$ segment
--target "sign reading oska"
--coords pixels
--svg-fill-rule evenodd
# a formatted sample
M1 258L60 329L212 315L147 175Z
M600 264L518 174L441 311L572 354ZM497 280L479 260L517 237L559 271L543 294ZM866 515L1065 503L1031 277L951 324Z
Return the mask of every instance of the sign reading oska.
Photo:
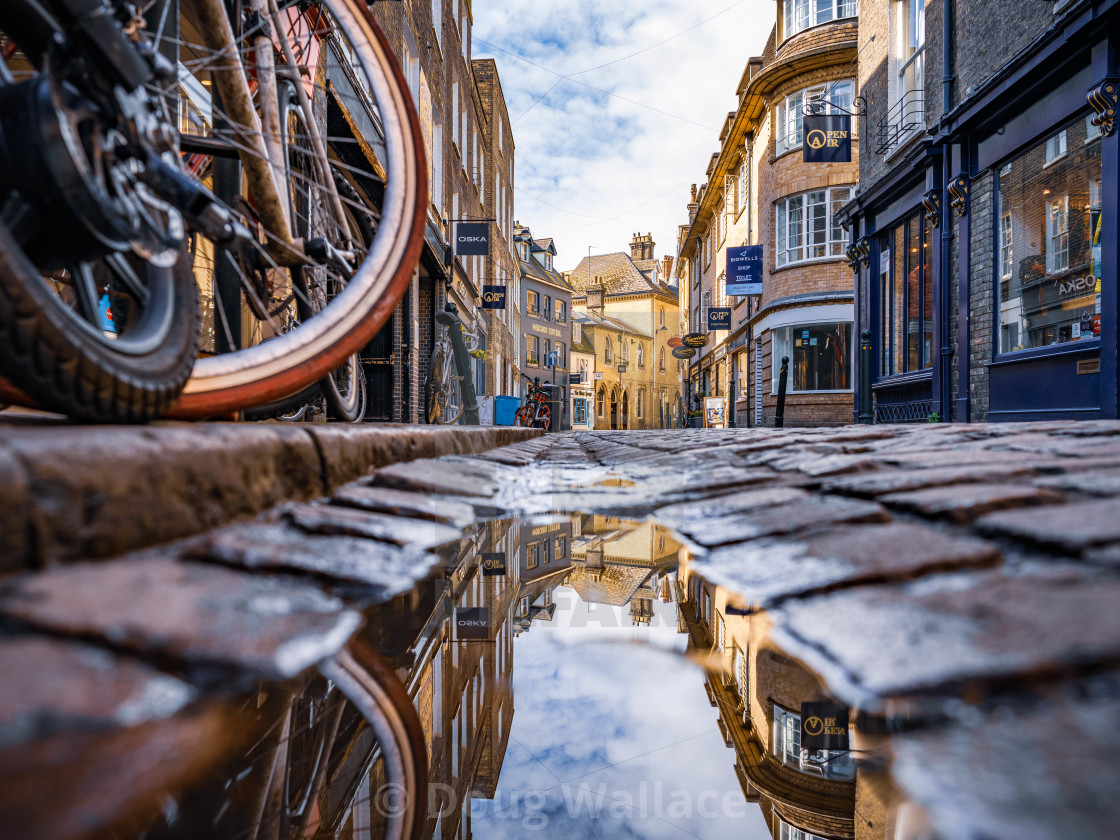
M456 608L455 613L455 622L458 640L484 640L489 638L489 608Z
M731 326L731 307L713 307L708 309L708 322L707 327L709 331L724 330L729 330Z
M478 255L485 256L489 254L489 222L458 222L455 227L455 255L472 256Z
M847 115L815 115L804 117L803 163L816 163L851 162L851 117Z
M848 707L826 702L808 702L801 704L801 748L808 750L849 750L848 718L849 712Z
M726 292L730 295L761 295L763 291L762 270L762 245L754 245L739 247L729 247L726 252L727 262Z
M483 285L483 309L503 310L506 309L506 287L494 285Z

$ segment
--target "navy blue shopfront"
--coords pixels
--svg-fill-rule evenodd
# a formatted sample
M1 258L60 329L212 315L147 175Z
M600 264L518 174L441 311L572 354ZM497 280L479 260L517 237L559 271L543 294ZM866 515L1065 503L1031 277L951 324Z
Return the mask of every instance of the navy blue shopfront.
M1042 37L1015 64L1004 67L947 114L926 120L931 127L893 154L887 176L863 189L841 214L850 231L849 260L857 274L857 328L872 331L871 378L876 422L977 421L1114 418L1120 416L1120 297L1116 288L1120 233L1120 127L1116 122L1116 93L1120 83L1120 2L1099 2Z

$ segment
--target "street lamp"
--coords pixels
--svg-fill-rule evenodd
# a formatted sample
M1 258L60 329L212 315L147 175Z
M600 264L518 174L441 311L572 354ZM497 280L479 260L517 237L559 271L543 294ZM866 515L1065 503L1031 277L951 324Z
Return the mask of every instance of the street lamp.
M662 354L665 351L663 346L658 354L656 362L657 366L655 369L655 392L658 403L659 419L659 424L661 429L665 429L665 421L663 407L658 382L658 374L661 363ZM659 333L668 330L663 324L657 331ZM656 341L653 343L656 345Z
M622 376L627 370L627 362L620 362L617 366L617 371L619 375L619 391L617 403L618 408L617 417L618 417L617 421L621 427L622 423L623 391L622 380Z

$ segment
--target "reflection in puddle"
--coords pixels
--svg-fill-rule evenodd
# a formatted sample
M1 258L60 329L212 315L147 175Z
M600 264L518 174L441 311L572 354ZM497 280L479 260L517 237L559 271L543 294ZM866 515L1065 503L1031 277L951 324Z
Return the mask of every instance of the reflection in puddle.
M923 829L898 807L889 784L873 772L881 723L863 716L846 723L848 708L832 706L819 678L769 643L767 614L747 615L721 590L694 574L686 551L661 526L596 515L562 515L477 523L446 553L436 577L368 613L362 639L389 660L419 713L429 765L425 838L583 837L733 837L781 840L923 838ZM365 722L325 679L252 694L241 700L246 736L223 777L167 806L161 824L143 837L347 838L366 840L385 836L388 816L410 806L408 793L388 784L380 747ZM812 724L838 741L803 743L802 714L820 715ZM861 750L860 783L856 783L855 749Z

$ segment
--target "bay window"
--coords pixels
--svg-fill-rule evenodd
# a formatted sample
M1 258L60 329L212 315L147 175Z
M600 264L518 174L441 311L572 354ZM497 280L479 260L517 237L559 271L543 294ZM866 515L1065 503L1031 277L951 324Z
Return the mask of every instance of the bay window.
M787 38L807 28L832 21L857 16L857 0L784 0L784 37Z
M836 220L836 215L842 206L851 198L851 187L834 187L801 194L781 200L776 204L776 266L780 267L799 262L843 255L846 242L844 230Z
M806 103L812 104L817 103L816 108L821 114L842 113L852 113L855 90L854 81L849 79L801 90L787 96L777 103L775 123L775 154L779 155L801 146L803 139L803 110Z

